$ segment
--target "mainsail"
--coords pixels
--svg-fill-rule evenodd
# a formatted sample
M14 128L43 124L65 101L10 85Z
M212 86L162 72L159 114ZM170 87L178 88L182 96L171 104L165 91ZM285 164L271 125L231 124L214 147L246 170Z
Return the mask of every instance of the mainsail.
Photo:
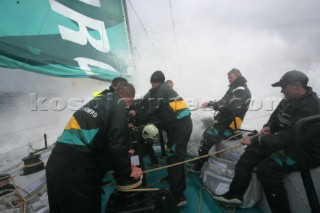
M60 77L75 78L82 78L91 77L109 80L117 76L128 76L132 75L132 60L124 12L123 0L57 0L23 1L1 0L0 15L1 22L0 35L0 67L13 68L17 68L42 74Z

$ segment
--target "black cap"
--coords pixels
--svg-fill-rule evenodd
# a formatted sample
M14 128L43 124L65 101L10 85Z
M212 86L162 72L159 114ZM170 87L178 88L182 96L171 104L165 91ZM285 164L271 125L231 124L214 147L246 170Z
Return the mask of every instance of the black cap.
M111 83L111 86L117 86L117 84L121 82L128 83L126 79L122 77L117 77L113 79Z
M150 82L153 83L164 83L165 79L165 77L162 71L155 71L151 76Z
M122 77L117 77L113 79L110 86L109 85L109 89L112 93L113 92L115 91L115 87L120 83L122 82L127 83L128 83L126 79Z
M309 80L307 76L302 72L294 70L292 71L290 71L284 74L280 80L280 81L277 82L271 85L271 86L276 87L281 87L291 84L289 85L293 85L299 82L300 82L301 85L306 86Z

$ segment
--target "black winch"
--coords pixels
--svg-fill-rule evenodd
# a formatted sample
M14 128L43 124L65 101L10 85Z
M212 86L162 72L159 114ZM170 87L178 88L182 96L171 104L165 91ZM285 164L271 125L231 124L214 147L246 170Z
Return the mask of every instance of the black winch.
M27 175L35 173L44 169L44 164L40 158L41 155L39 154L32 154L22 159L23 163L24 161L23 173L20 175Z
M129 192L122 192L116 191L111 194L107 203L106 209L106 213L111 213L115 212L120 213L168 213L166 212L174 213L178 213L179 209L177 206L174 198L171 191L166 189L161 189L159 190L151 191Z
M9 174L5 173L4 174L0 174L0 196L2 196L11 192L12 189L14 189L14 187L10 182L10 180L11 176Z

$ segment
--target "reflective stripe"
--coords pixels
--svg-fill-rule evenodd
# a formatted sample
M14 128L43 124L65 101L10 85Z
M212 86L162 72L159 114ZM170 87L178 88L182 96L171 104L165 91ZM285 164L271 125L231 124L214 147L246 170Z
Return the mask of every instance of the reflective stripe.
M184 100L178 100L176 101L170 102L169 104L171 108L172 108L174 112L179 110L188 108L189 107L185 104Z
M59 138L58 141L61 143L71 144L78 145L86 145L90 144L95 136L99 130L98 128L94 129L86 130L78 129L74 129L64 130L62 134Z
M235 130L237 126L237 128L240 128L241 126L243 121L242 120L240 117L235 117L236 127L235 126L235 124L233 120L229 126L230 128Z
M297 163L296 161L282 153L280 152L282 151L278 152L272 153L271 157L275 162L281 166L291 166Z
M68 123L65 128L65 130L76 129L81 129L80 126L74 116L72 116L72 117Z
M177 118L180 119L190 115L191 113L189 109L190 108L188 108L184 110L178 114Z
M93 93L93 97L97 97L102 96L101 91L99 92L95 92Z
M240 86L240 87L235 88L232 92L232 93L236 91L237 90L245 90L245 87Z

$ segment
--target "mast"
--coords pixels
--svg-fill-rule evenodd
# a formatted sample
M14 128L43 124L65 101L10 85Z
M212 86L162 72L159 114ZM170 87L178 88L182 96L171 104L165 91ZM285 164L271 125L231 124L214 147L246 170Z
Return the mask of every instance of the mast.
M125 23L127 31L128 39L130 50L131 55L132 59L132 65L135 72L136 68L136 67L134 59L134 55L133 51L132 40L129 21L128 15L127 4L127 0L122 0L123 8L124 8L123 12L124 12L123 16L125 17Z

